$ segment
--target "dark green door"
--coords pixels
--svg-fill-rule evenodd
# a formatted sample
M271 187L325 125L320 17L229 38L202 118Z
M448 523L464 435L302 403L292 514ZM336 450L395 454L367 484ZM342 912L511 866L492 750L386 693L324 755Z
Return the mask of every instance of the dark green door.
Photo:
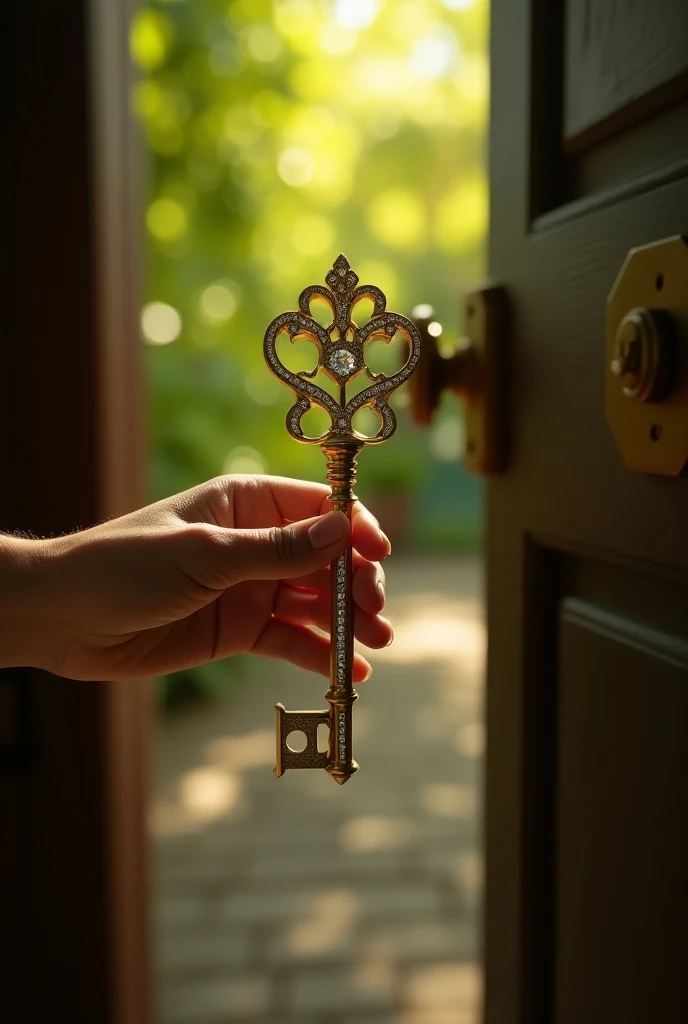
M680 1L494 0L492 25L491 221L490 274L509 291L513 315L510 466L488 486L488 660L486 802L485 1018L488 1024L677 1024L688 1019L688 479L633 472L625 467L605 419L605 301L629 249L688 231L688 5ZM681 318L676 387L685 388L688 371L688 334Z

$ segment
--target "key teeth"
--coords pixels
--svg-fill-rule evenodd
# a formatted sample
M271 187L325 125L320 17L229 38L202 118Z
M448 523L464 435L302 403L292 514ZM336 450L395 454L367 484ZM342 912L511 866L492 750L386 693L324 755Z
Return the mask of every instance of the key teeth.
M317 745L317 726L322 723L329 725L330 710L289 711L279 702L275 705L276 715L276 763L273 774L279 779L289 769L326 769L328 764L328 752L319 752ZM292 731L302 731L306 736L306 747L300 752L290 750L287 743L287 738Z
M318 768L326 770L338 785L344 785L359 768L357 761L351 761L345 768L334 767L334 762L328 762L328 753L317 751L317 726L321 723L330 724L330 711L289 711L279 702L275 705L276 715L276 764L273 770L275 777L280 778L288 769L299 769ZM296 730L303 731L307 737L307 747L301 752L290 751L286 743L289 733Z

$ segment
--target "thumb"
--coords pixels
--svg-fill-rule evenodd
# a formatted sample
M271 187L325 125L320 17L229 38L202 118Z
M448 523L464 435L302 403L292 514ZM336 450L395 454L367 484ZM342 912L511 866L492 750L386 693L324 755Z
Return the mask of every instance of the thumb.
M221 555L213 568L222 575L221 585L226 587L249 579L270 579L295 578L324 567L345 550L350 534L350 523L343 512L332 512L323 516L269 529L244 530L222 529L219 538Z

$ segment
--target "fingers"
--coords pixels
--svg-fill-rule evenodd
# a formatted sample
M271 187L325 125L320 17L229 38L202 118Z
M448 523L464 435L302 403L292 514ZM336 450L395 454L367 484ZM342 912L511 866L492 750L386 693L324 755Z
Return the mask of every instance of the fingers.
M375 615L382 611L386 603L385 588L385 574L383 568L376 562L371 562L354 552L353 557L353 597L356 604L368 613ZM292 580L292 585L311 590L316 590L326 594L330 593L331 571L328 566L313 573Z
M382 531L376 518L360 503L356 502L353 507L352 522L352 543L355 549L359 551L362 556L372 561L381 561L391 553L391 546L387 537Z
M300 590L282 584L278 590L272 612L281 619L294 625L315 626L327 632L331 630L331 610L329 597L319 592ZM393 638L393 632L389 622L378 614L370 614L357 606L354 615L354 630L356 638L367 647L377 649L388 646Z
M207 587L221 590L245 580L273 580L295 578L324 567L345 550L349 539L350 526L345 514L338 512L332 512L319 518L268 529L239 530L205 526L193 535L197 543L189 546L189 574Z
M227 486L231 487L236 519L235 525L240 528L253 526L257 506L269 508L273 516L273 522L293 522L325 514L333 509L327 500L330 490L327 485L284 477L271 476L249 477L237 477L220 478Z
M377 615L384 609L386 603L385 576L383 568L377 562L363 562L354 574L352 591L354 603L370 614Z
M220 526L247 529L279 526L323 515L332 510L329 500L330 489L327 485L283 477L265 476L231 476L219 477L183 495L177 496L179 506L187 510L183 516L189 522L189 504L201 502L204 507L212 504L213 520ZM374 561L387 557L391 548L376 519L364 506L356 501L352 511L352 540L355 547L367 558Z
M258 654L287 661L300 668L318 673L326 677L329 676L330 646L329 640L305 627L291 624L276 618L272 618L254 647L252 653ZM372 667L357 651L354 655L353 670L353 682L358 683L366 681L372 673Z

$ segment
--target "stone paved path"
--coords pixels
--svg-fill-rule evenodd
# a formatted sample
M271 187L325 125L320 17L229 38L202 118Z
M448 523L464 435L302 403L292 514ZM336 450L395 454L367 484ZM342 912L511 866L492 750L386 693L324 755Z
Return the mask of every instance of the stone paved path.
M479 1019L480 977L476 961L481 866L477 844L482 736L481 715L484 642L480 600L480 566L477 558L393 558L388 567L389 613L396 630L395 645L374 657L375 673L355 708L355 752L362 770L342 788L323 773L293 772L274 780L274 702L293 708L322 706L326 684L314 676L268 661L217 701L160 724L153 826L156 835L158 1024L474 1024Z

